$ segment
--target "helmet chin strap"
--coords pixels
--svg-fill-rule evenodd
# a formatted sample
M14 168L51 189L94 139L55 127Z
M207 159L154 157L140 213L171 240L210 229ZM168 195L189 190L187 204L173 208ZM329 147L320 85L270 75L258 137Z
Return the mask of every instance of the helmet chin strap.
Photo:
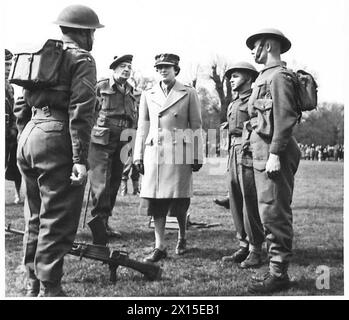
M257 61L259 59L261 54L266 42L266 38L262 38L259 45L257 49L256 56Z

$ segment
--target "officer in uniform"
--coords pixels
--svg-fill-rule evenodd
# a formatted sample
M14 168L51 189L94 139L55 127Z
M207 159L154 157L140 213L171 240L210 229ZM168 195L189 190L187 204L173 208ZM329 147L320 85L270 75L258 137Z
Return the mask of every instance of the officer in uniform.
M297 143L292 134L292 130L296 123L299 115L296 106L296 93L292 78L281 59L280 55L290 50L291 42L278 29L264 29L248 37L246 44L251 50L256 63L265 65L256 80L249 102L249 114L251 118L250 122L252 129L250 140L252 152L259 211L264 229L268 246L269 264L269 272L260 278L255 278L248 290L253 293L268 293L285 289L289 287L288 265L292 254L292 244L293 234L291 205L294 185L294 177L300 161L300 151Z
M245 122L249 120L248 109L248 101L252 92L251 86L259 74L256 69L250 64L246 62L238 62L231 67L225 74L226 78L231 82L233 92L235 92L234 99L227 108L227 115L229 135L229 157L228 161L229 181L229 190L230 208L239 241L239 248L233 255L223 257L223 261L229 261L240 263L241 268L259 267L262 261L261 257L262 245L264 238L263 229L259 215L252 163L252 155L248 145L248 137L243 137L243 127Z
M99 109L96 122L91 134L91 141L89 155L89 163L90 165L89 178L91 185L93 209L90 213L94 216L99 216L103 222L108 236L117 237L122 235L110 227L108 221L114 207L118 191L121 181L124 163L128 158L121 160L121 151L127 142L120 139L123 130L133 128L136 120L136 99L133 93L133 88L127 81L131 74L133 56L128 54L119 57L115 57L109 68L113 70L113 76L98 82L97 89L97 94L99 98Z
M18 152L18 162L26 187L24 214L26 223L24 242L24 261L28 274L27 296L53 297L66 295L61 286L64 256L71 250L78 226L87 176L87 155L93 121L93 113L96 102L96 68L94 59L89 52L93 47L95 29L103 27L94 11L88 7L80 5L73 5L63 9L55 23L59 25L63 34L64 52L58 85L48 89L24 90L23 95L16 103L15 111L19 133Z
M143 176L140 195L141 199L141 210L144 208L148 215L154 217L155 235L155 246L153 251L145 260L151 262L156 262L166 257L167 253L164 236L165 235L166 215L173 216L177 218L179 228L178 237L175 253L179 255L186 253L186 218L192 194L192 172L198 171L202 165L202 123L200 103L196 92L194 88L182 84L175 79L180 70L179 64L179 56L170 53L155 55L155 67L162 80L151 89L143 92L140 101L138 126L135 144L134 162Z
M7 49L5 49L5 122L5 126L6 130L5 135L6 140L5 143L5 177L7 180L14 181L15 185L15 198L14 203L17 204L20 202L21 175L17 165L17 159L16 155L17 151L17 132L16 121L13 108L14 108L14 91L12 86L9 82L8 79L12 63L13 54Z

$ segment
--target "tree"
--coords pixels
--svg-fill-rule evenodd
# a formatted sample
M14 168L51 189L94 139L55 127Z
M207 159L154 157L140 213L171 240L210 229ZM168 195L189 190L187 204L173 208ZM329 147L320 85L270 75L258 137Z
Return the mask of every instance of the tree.
M317 110L309 112L307 115L295 129L294 133L297 141L303 144L329 145L342 144L344 143L344 104L330 103L325 102L318 105Z

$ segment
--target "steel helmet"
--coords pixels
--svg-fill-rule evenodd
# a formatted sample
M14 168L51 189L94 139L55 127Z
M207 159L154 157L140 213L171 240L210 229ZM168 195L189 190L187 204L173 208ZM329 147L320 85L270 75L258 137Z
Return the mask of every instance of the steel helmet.
M225 73L225 77L228 79L230 79L233 72L239 70L247 71L252 75L253 79L253 81L257 78L258 74L259 74L255 67L251 64L247 62L242 62L244 61L233 64Z
M270 38L274 38L280 41L281 47L281 53L285 53L286 52L290 49L291 45L291 43L289 39L285 37L285 35L280 31L276 29L272 28L266 28L260 30L252 35L246 40L246 44L248 48L252 50L254 47L254 45L257 40L265 37Z
M70 5L62 10L57 19L54 23L61 26L73 28L84 29L93 29L102 28L105 26L100 23L97 14L90 8L86 6L82 5Z

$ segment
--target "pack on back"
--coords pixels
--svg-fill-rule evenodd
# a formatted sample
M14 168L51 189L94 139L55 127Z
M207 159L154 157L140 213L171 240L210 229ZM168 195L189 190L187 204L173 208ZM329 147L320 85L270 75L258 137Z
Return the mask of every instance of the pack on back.
M58 84L59 76L59 69L63 59L64 49L62 41L58 40L48 39L40 50L30 53L15 53L9 77L9 82L23 87L30 90L40 89L53 87Z
M303 70L299 70L296 72L289 70L292 74L294 81L298 97L298 106L301 112L306 111L310 111L316 109L317 105L317 95L318 87L316 82L313 76L309 73Z

